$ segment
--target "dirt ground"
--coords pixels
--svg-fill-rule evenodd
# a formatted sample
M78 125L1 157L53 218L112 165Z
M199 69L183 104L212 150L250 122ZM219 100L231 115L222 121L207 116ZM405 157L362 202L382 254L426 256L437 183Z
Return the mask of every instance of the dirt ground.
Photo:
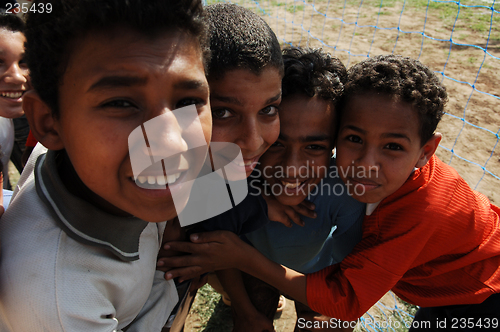
M490 9L460 7L460 14L455 22L458 7L453 3L438 9L431 8L426 14L426 6L409 7L412 1L403 10L403 1L383 1L391 5L380 9L380 0L366 1L348 1L344 8L344 1L261 1L259 8L251 1L241 1L240 4L267 14L263 16L280 39L297 46L320 47L341 59L348 68L368 56L393 53L416 58L442 76L449 95L446 113L437 129L444 136L437 154L444 162L450 163L471 186L486 195L493 203L500 204L500 149L495 149L500 128L499 72L500 66L500 25L496 24L490 35L488 18L493 14ZM486 53L481 49L467 44L488 48ZM466 3L478 4L477 0ZM462 157L477 164L464 161ZM498 20L500 15L493 15ZM428 38L423 37L422 30ZM455 153L453 158L450 149ZM489 171L498 177L491 176Z
M500 147L496 148L500 126L499 73L500 67L500 26L496 24L490 35L488 21L483 27L478 23L492 15L491 9L461 7L456 23L457 6L452 4L438 8L431 8L426 12L425 6L407 7L403 10L403 1L383 1L390 6L380 9L380 1L356 1L259 1L234 1L244 6L262 14L281 41L296 46L320 47L338 57L349 67L368 56L393 53L416 58L442 76L449 96L446 112L437 130L444 136L437 154L443 161L450 163L471 186L486 195L495 204L500 204L500 168ZM275 322L277 332L293 331L295 316L293 302L288 301L285 310ZM191 314L186 326L186 331L200 331L196 326L199 317ZM393 296L386 295L380 302L390 308L394 307ZM385 319L378 308L371 308L372 317ZM478 47L487 48L486 53ZM391 309L382 309L385 313Z

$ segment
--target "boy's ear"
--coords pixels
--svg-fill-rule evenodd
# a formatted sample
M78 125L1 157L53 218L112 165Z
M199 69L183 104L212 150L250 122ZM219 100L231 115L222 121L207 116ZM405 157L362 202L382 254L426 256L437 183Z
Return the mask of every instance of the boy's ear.
M417 162L415 166L415 167L419 168L425 166L435 152L442 138L442 137L441 133L435 133L424 145L421 149L421 153L422 153L420 158Z
M23 109L30 125L30 129L37 140L48 149L53 150L60 150L64 148L63 144L58 133L54 128L55 122L50 108L39 96L34 90L30 90L23 95Z

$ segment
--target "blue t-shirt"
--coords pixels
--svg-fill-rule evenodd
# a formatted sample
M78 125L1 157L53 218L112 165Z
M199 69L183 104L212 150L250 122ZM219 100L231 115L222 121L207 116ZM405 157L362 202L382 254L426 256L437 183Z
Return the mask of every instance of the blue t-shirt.
M303 227L294 224L289 228L278 222L269 222L264 227L245 235L251 244L268 258L278 263L302 273L312 273L339 262L350 253L356 244L362 239L362 224L366 206L362 203L357 201L347 194L347 189L342 181L338 176L333 158L327 175L320 183L316 189L312 191L307 199L316 205L317 218L313 219L302 216L305 223Z

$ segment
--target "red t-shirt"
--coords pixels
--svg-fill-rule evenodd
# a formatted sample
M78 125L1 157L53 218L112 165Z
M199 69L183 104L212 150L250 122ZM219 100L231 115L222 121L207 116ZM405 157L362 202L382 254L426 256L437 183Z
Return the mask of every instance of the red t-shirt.
M401 188L381 202L372 214L364 219L362 239L354 249L342 262L307 276L307 298L309 306L320 313L343 320L353 320L360 317L388 291L392 289L397 295L406 301L423 307L481 303L489 296L500 291L500 247L499 208L491 204L485 196L471 189L454 169L434 156L424 167L415 171Z
M38 142L34 136L33 135L30 129L25 145L25 146L30 147L35 147Z

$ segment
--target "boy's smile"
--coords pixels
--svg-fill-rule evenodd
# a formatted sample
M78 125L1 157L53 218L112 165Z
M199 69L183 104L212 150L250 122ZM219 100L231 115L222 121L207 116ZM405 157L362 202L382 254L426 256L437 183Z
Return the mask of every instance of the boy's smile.
M59 89L60 116L54 120L53 128L60 139L60 145L48 148L64 148L79 178L87 188L78 187L78 181L65 182L70 191L111 213L121 215L130 214L150 222L159 222L173 218L177 213L173 205L171 188L165 188L165 182L177 182L180 174L189 173L186 177L195 178L202 165L187 165L181 154L187 151L189 144L181 134L180 127L172 111L192 104L196 105L205 141L209 143L212 123L208 97L209 92L199 46L196 40L182 33L166 32L154 39L127 29L112 29L106 33L92 34L85 36L71 55ZM167 117L162 138L171 155L176 155L178 168L168 169L170 178L144 175L152 185L163 183L163 189L152 190L139 187L134 181L129 155L128 136L135 128L160 115Z
M393 193L403 185L415 168L424 166L428 160L429 144L435 137L431 138L426 144L421 144L419 133L420 124L417 111L413 109L411 104L393 100L390 95L367 92L350 96L345 106L341 121L337 144L337 164L341 178L346 184L350 193L359 201L367 203L375 203L380 201Z
M278 109L281 99L281 76L276 68L269 67L264 69L258 76L247 69L236 69L226 72L222 78L210 81L210 101L212 109L213 127L212 142L228 142L236 144L241 148L247 178L256 166L261 156L277 139L279 132L279 124Z
M331 103L317 96L312 98L301 95L284 98L280 106L280 134L278 139L261 158L260 170L269 187L269 191L284 205L296 205L302 202L327 173L332 152L332 138L334 114L334 109Z
M25 91L29 89L28 69L26 64L23 59L24 55L24 48L25 36L20 32L14 32L4 29L0 29L0 116L11 118L19 117L23 114L22 105L23 95Z

